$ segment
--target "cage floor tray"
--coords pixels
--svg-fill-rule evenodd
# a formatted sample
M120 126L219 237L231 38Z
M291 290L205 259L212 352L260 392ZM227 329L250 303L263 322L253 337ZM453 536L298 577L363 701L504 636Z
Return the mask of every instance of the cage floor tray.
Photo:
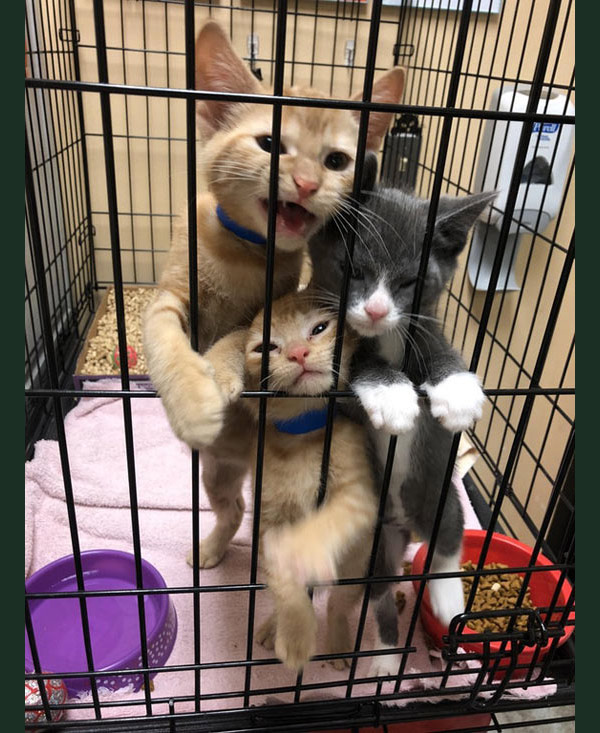
M117 320L114 287L109 287L104 293L97 309L77 362L73 379L76 388L81 389L84 381L114 376L119 377L121 372L119 364ZM124 306L129 369L130 378L134 380L148 380L147 369L143 351L142 334L142 322L144 311L156 292L156 288L125 285L123 289L123 302Z
M87 608L94 665L96 670L106 671L140 666L140 631L137 596L133 595L87 598ZM50 598L30 601L30 608L36 643L42 672L79 672L88 669L86 657L79 598ZM85 591L135 589L135 557L127 552L97 550L81 553ZM147 632L149 661L152 666L160 666L168 659L175 641L177 623L174 608L168 595L154 594L144 598L145 620ZM67 556L45 566L30 577L26 584L27 592L70 592L78 591L73 556ZM114 689L131 684L138 690L143 682L143 675L114 675L98 679L98 686ZM142 561L143 584L145 588L166 588L164 580L158 571L149 563ZM64 679L71 696L90 689L89 677ZM31 649L26 633L25 646L25 667L28 672L34 671Z

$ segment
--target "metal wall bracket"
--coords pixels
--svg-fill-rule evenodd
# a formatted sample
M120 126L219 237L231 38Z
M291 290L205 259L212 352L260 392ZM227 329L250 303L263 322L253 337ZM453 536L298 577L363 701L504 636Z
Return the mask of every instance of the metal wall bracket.
M72 43L76 46L80 41L80 33L78 29L68 28L63 27L58 29L58 36L61 41L65 43Z

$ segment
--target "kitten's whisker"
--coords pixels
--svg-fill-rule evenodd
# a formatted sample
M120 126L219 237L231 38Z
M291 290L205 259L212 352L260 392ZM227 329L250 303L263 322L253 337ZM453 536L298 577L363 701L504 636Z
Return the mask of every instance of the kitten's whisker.
M401 242L406 245L405 241L401 234L383 217L371 209L365 208L363 204L359 211L367 216L373 217L381 222L393 231ZM346 197L351 200L356 205L356 201L352 196Z
M404 325L400 323L397 328L401 335L406 340L411 344L413 352L414 353L418 364L420 361L421 368L423 369L423 373L426 373L426 362L421 350L419 346L414 337L410 334L408 330Z
M381 234L375 225L363 211L358 210L349 203L342 201L341 205L344 211L350 212L360 218L357 223L365 228L369 227L371 232L378 238L382 246L388 257L388 258L392 259Z
M345 386L350 386L350 381L345 377L341 374L339 370L337 370L331 365L330 369L333 374L337 376L339 381L340 380L343 384Z
M421 313L403 313L403 316L425 320L433 321L442 324L442 320L436 317L425 315Z
M343 222L355 232L357 237L359 236L357 231L349 225L347 221L345 221L342 214L338 211L338 212L333 214L332 218L333 218L334 222L337 222L337 217L341 217ZM354 269L351 255L345 240L344 236L342 234L342 242L346 251L348 258L350 261L351 269L354 274Z
M363 238L355 227L351 225L342 212L338 211L336 215L342 218L342 219L346 224L355 234L358 239L362 244L365 250L369 255L375 265L375 259L368 246ZM344 239L343 242L349 257L350 257L350 253Z

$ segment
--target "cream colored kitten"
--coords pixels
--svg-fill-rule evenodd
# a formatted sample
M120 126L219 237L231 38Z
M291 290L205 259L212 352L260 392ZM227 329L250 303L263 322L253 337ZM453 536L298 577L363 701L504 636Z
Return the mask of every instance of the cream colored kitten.
M192 447L201 449L204 486L218 521L212 534L202 542L199 565L208 568L218 563L241 520L243 507L239 489L249 466L249 431L244 425L245 413L236 406L226 409L227 400L215 382L211 365L200 355L217 339L237 327L247 325L264 303L266 248L234 234L217 215L217 205L240 226L266 237L272 115L271 105L206 100L198 104L198 120L204 143L200 164L209 189L197 198L198 318L199 355L191 349L189 341L189 283L187 226L183 225L176 232L155 301L147 308L144 325L144 349L152 380L161 397L174 433ZM297 289L307 238L333 214L352 185L359 116L348 111L283 107L282 116L273 290L274 298ZM196 45L196 83L197 89L259 94L266 93L231 46L221 27L209 20L200 31ZM403 69L392 69L373 85L373 101L396 103L401 98L404 76ZM372 112L369 122L367 146L377 148L392 115ZM322 96L314 90L294 87L285 90L285 95Z
M267 403L260 526L263 554L270 588L275 598L275 613L257 633L257 640L275 651L279 659L292 669L300 669L315 652L317 621L306 588L308 584L343 577L361 577L366 570L377 509L376 491L363 427L340 414L335 416L326 497L321 507L316 507L325 429L317 422L310 431L298 434L285 431L299 429L287 421L309 411L325 411L328 401L319 395L331 388L333 380L332 364L335 341L337 315L316 306L307 292L287 295L273 304L271 338L269 349L269 387L297 397L270 398ZM263 346L263 316L261 312L254 320L249 330L237 331L221 339L204 355L212 365L223 392L233 398L242 388L259 389ZM334 586L330 592L328 607L328 653L341 653L352 649L347 618L348 613L361 594L361 586ZM353 340L346 334L340 370L340 382L346 382ZM242 399L243 406L256 417L258 413L258 400ZM337 659L333 663L339 670L345 666L346 659Z

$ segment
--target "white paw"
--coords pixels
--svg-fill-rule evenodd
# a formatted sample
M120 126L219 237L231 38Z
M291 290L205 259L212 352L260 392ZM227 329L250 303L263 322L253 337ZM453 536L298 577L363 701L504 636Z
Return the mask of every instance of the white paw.
M370 667L369 676L376 677L390 676L394 677L398 674L401 662L401 656L397 654L387 654L374 657Z
M413 428L419 412L418 396L411 383L398 383L387 385L370 386L360 383L353 386L354 390L367 413L375 429L382 429L393 434L408 432Z
M482 416L482 408L485 398L479 378L475 374L468 372L460 372L447 377L438 384L434 386L427 384L422 385L429 397L431 413L448 431L457 432L469 429Z
M457 578L439 578L428 581L428 586L430 601L433 613L443 625L448 626L453 617L464 612L465 608L464 602L463 587L461 579Z

